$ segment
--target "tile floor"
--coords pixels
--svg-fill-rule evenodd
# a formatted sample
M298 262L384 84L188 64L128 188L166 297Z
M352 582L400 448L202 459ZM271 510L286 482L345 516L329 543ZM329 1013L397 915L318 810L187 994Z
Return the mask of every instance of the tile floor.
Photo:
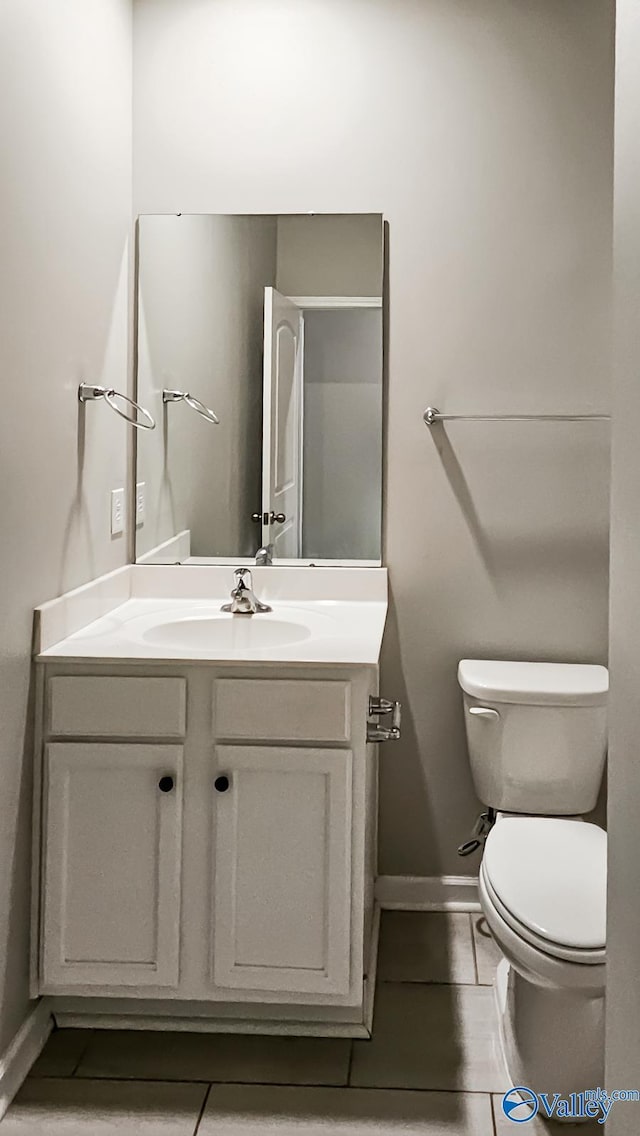
M491 982L498 955L481 915L428 913L384 912L382 921L374 1033L372 1041L192 1034L56 1030L2 1123L2 1136L196 1136L366 1136L508 1136L516 1130L500 1109L501 1094L508 1086L498 1054ZM561 1128L534 1121L527 1125L527 1136L546 1136ZM603 1128L580 1127L580 1136Z

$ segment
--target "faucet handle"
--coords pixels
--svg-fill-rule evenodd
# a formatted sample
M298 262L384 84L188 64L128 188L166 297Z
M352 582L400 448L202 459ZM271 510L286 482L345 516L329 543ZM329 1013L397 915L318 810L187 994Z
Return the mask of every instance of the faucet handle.
M240 586L247 587L252 590L252 573L250 568L244 566L235 569L234 574L236 586Z
M258 612L268 612L272 610L270 606L258 600L253 591L252 573L249 567L242 566L234 570L234 587L231 593L231 603L222 605L221 610L236 615L252 615Z

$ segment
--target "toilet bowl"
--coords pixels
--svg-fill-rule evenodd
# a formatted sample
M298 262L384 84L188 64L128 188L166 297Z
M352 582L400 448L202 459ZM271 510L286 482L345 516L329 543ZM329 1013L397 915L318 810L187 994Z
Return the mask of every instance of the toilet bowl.
M500 817L487 840L478 882L481 907L504 960L499 966L495 984L501 1045L512 1084L524 1084L539 1092L579 1092L602 1086L604 1073L604 1031L606 876L606 834L596 826L573 819Z
M503 957L497 968L495 988L503 1056L513 1085L527 1086L535 1092L568 1094L601 1087L604 1074L604 1026L607 833L578 815L594 806L601 780L605 754L607 669L580 665L463 661L459 667L472 772L480 798L496 813L496 822L486 838L479 874L479 898L485 918Z
M486 841L479 879L483 909L490 925L495 922L501 943L516 954L513 965L530 970L530 979L538 985L566 986L576 989L603 990L606 935L606 834L597 826L575 818L509 817L499 815L495 826Z

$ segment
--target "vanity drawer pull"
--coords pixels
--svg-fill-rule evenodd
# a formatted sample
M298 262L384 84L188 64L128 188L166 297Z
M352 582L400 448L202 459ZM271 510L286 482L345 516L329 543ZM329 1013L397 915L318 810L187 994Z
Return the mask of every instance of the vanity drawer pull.
M230 787L230 778L226 775L221 775L216 777L214 781L214 787L218 793L222 793L226 792Z
M168 793L172 791L174 787L174 777L166 775L160 778L158 785L160 791L164 793Z

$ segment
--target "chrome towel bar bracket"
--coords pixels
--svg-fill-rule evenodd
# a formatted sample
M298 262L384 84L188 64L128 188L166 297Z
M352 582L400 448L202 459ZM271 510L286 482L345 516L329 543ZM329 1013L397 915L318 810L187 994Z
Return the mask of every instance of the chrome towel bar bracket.
M219 424L219 419L215 413L203 403L189 393L175 390L164 389L162 393L162 400L164 404L183 401L205 419L215 424Z
M78 398L81 403L103 399L118 415L135 428L151 430L155 428L156 423L151 414L144 408L127 396L110 388L84 383L80 383L78 390ZM133 410L133 416L129 414L118 405L116 400L120 400L128 405Z
M587 421L610 421L610 415L596 413L592 414L523 414L519 415L505 414L474 414L470 415L442 413L434 407L427 407L423 415L423 420L426 425L431 427L441 422L450 421L494 421L517 422L540 421L552 422Z

